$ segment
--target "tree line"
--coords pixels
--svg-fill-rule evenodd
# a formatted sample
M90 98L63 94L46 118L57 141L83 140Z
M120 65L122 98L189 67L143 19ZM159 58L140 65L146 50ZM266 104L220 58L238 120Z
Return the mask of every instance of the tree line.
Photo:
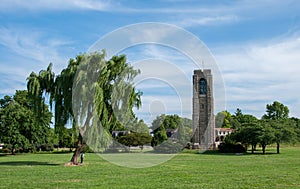
M256 150L256 146L259 145L262 147L262 153L265 154L267 145L276 144L277 153L280 153L280 143L293 143L300 142L300 119L293 117L289 117L289 108L283 104L275 100L272 104L266 104L266 113L259 119L252 115L242 113L241 109L238 108L232 116L228 111L219 112L216 116L216 126L219 127L231 128L234 129L234 132L227 136L224 142L220 145L220 150L226 152L231 152L240 151L242 148L234 148L241 144L246 151L250 146L252 154Z
M26 152L47 151L51 151L55 148L66 148L66 147L71 149L75 147L75 142L77 137L76 132L71 128L64 127L59 130L55 130L55 129L51 127L51 120L53 116L47 104L43 103L43 111L40 112L39 116L35 116L33 100L28 93L27 90L17 90L13 96L5 95L0 101L0 142L5 144L4 148L8 150L13 154L16 152Z
M147 125L134 114L133 109L141 107L142 92L135 89L133 80L140 72L128 63L125 55L114 56L107 60L105 51L80 54L74 59L70 59L68 65L57 76L52 70L52 63L45 69L37 73L33 72L27 77L27 90L16 92L14 96L6 96L0 100L0 142L7 143L13 154L18 148L25 152L34 150L38 146L44 144L59 144L59 146L72 146L76 148L70 162L76 164L80 153L88 142L94 150L106 149L114 143L111 137L112 131L131 130L132 135L118 137L118 142L130 146L138 145L142 146L147 143L151 143L154 148L163 143L167 145L172 144L182 144L187 143L192 135L191 120L174 115L160 115L152 122L153 137L149 137ZM276 143L279 151L280 143L285 142L291 142L299 140L299 118L288 118L289 111L287 107L277 101L272 104L268 104L266 113L260 120L251 115L245 114L239 109L232 115L226 111L218 113L215 120L217 127L227 127L232 128L236 131L226 138L225 144L241 144L246 147L251 146L254 150L257 144L261 145L265 153L265 146L271 143ZM69 124L72 128L66 128ZM175 135L171 133L176 130Z

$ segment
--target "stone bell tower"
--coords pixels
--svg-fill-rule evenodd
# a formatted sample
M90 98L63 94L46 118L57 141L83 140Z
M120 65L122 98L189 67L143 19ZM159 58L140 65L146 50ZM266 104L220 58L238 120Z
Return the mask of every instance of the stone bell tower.
M204 69L202 70L194 70L193 81L193 113L192 117L193 121L193 135L192 142L194 147L204 149L210 149L214 147L214 130L215 126L214 111L213 85L213 79L212 74L210 69Z

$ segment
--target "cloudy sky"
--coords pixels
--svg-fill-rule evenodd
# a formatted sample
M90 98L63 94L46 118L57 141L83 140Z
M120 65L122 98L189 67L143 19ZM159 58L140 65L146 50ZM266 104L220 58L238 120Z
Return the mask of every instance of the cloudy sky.
M98 40L109 33L121 27L131 24L143 22L158 22L175 25L186 30L200 39L212 53L224 82L226 101L224 108L233 113L238 107L245 113L260 117L264 114L266 105L276 100L281 102L290 108L290 116L300 117L300 73L300 2L296 0L267 0L263 1L251 0L232 1L228 0L221 1L151 0L142 1L134 0L107 1L95 0L46 0L42 1L34 0L1 0L0 7L0 64L1 68L0 97L11 95L18 89L26 89L26 77L33 71L37 72L46 68L50 61L54 64L54 72L59 73L67 64L69 59L87 51ZM164 46L152 44L145 44L132 47L121 52L128 55L128 61L148 69L154 68L158 74L139 81L137 88L144 91L144 101L143 108L137 113L149 123L156 113L178 113L191 118L191 79L193 70L199 68L191 63L189 59L179 52ZM148 64L155 59L167 67L159 68L153 66L149 68L144 64L148 60ZM185 84L186 88L174 87L171 82L177 78ZM167 70L169 64L177 65ZM182 73L184 78L176 77ZM165 77L157 79L161 74ZM204 63L203 67L210 67Z

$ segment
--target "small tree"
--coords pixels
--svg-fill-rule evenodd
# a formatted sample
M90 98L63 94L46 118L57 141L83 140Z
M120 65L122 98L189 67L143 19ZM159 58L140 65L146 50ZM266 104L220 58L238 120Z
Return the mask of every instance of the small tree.
M273 130L274 132L274 142L276 142L277 146L277 152L279 155L280 151L280 143L283 142L291 142L295 141L296 133L294 129L295 122L288 119L289 115L289 111L288 107L277 101L275 101L271 104L267 104L266 107L266 114L261 118L264 120L265 124L269 125Z
M269 125L273 128L274 132L275 140L277 147L277 154L281 153L280 152L280 144L283 142L291 143L296 141L297 139L297 135L294 128L295 128L296 123L292 120L288 120L272 120L268 121Z
M258 123L249 123L243 125L240 130L235 131L232 137L235 141L240 142L245 145L246 150L250 144L251 146L251 152L254 153L255 148L257 144L260 141L259 136L260 138L262 128L261 127Z
M275 142L275 132L273 128L268 124L265 122L260 123L262 124L262 129L260 133L259 140L260 145L261 143L262 149L263 154L267 153L266 152L266 146Z
M150 143L152 138L151 137L148 133L131 133L126 135L118 138L118 142L119 142L124 145L129 147L129 151L131 146L139 146L143 151L143 146Z

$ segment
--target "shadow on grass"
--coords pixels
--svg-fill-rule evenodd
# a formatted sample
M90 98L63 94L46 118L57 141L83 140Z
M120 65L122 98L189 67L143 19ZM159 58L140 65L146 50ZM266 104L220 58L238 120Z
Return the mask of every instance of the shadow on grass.
M75 152L73 151L54 151L50 153L54 154L71 154Z
M210 155L214 155L229 156L236 156L251 155L274 155L278 153L272 152L266 152L266 154L264 154L260 151L256 151L253 153L249 152L241 153L222 153L217 150L208 150L206 151L200 152L196 152L196 154ZM186 153L185 151L184 153Z
M40 165L45 166L57 166L61 164L55 164L46 162L32 161L7 161L5 162L0 162L0 166L42 166Z
M254 153L252 154L251 151L249 151L242 153L224 153L220 152L217 150L207 150L203 151L199 150L188 150L184 149L186 150L181 151L181 153L186 154L197 154L210 155L227 156L239 156L248 155L246 156L251 155L273 155L278 153L274 152L268 152L267 150L266 154L263 154L262 151L254 151Z

